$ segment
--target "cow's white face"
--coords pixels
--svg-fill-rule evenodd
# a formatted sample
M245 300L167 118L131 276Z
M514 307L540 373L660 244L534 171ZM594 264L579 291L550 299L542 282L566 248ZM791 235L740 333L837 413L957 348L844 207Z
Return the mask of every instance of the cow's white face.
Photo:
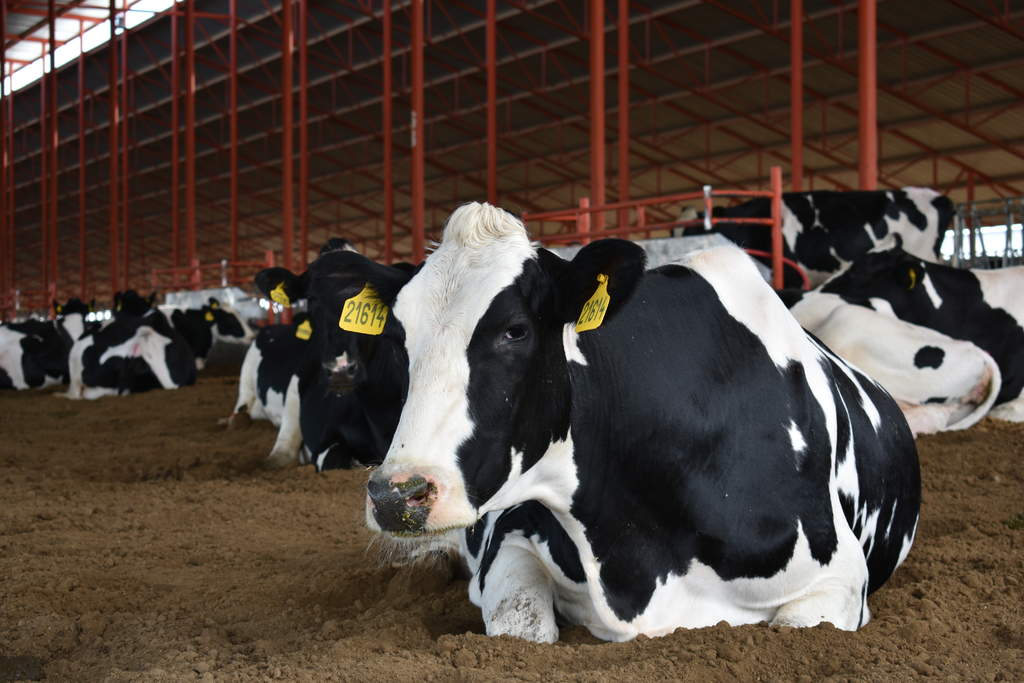
M476 523L477 507L470 499L459 457L460 447L472 438L479 427L470 403L470 344L479 325L497 296L513 284L536 254L521 223L505 211L483 204L468 204L455 211L446 226L442 245L430 255L421 271L400 292L394 306L395 317L402 323L409 362L409 391L402 415L384 463L373 476L393 489L424 478L421 509L428 515L416 524L429 534ZM372 528L380 530L373 500L367 498L367 524ZM510 332L509 348L519 341L513 338L521 329L501 329L500 336Z
M432 535L474 524L500 490L503 507L527 499L507 493L521 477L537 484L538 472L525 476L554 444L565 442L569 426L569 383L564 326L579 317L584 304L594 296L600 273L611 296L606 318L624 301L644 268L641 248L613 239L586 246L571 263L532 247L523 224L505 211L485 204L469 204L458 209L449 219L441 245L397 296L393 310L404 331L404 346L408 359L409 389L400 420L384 463L369 479L366 513L369 528L401 535Z

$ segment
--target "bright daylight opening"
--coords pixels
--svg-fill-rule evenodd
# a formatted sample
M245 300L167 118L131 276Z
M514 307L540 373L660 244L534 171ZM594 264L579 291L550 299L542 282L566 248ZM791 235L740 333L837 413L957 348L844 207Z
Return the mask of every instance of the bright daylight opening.
M54 52L55 67L59 68L75 59L81 54L102 46L110 40L110 23L104 20L78 34L79 21L75 19L62 19L57 17L55 31L57 39L67 41L63 45L59 45ZM172 6L176 0L136 0L125 10L118 11L115 20L118 26L116 33L136 27ZM3 79L3 91L5 95L22 89L38 81L49 68L49 55L44 55L15 70ZM43 28L36 32L33 37L48 38L48 28Z

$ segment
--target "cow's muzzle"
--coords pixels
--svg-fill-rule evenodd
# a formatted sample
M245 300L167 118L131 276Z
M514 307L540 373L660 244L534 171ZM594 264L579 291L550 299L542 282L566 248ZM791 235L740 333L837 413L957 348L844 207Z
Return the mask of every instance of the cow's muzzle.
M435 484L423 476L413 475L398 481L384 477L379 477L374 473L367 484L368 495L373 507L374 519L383 531L398 534L416 535L424 533L427 520L432 506L437 498L437 488Z

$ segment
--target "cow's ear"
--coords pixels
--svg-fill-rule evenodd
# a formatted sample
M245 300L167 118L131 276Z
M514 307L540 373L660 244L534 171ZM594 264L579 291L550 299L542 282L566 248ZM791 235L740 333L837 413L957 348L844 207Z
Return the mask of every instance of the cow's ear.
M157 292L154 290L146 300L149 306L152 307L154 304L156 300L157 296Z
M922 280L924 276L924 270L916 264L912 264L905 271L906 290L913 290Z
M257 286L261 292L275 302L283 306L291 306L295 302L306 297L306 275L298 276L283 267L271 267L257 273L254 279Z
M377 263L355 252L343 250L323 254L309 267L318 293L344 299L356 295L368 285L372 288L381 302L390 307L403 287L415 273L416 268L389 266Z
M95 312L96 310L96 301L94 297L90 302L88 306L89 312Z
M56 315L60 315L62 313L63 309L62 305L56 300L53 300L53 308Z
M631 242L617 239L606 239L594 242L582 248L572 260L555 272L556 288L559 293L560 315L564 322L576 321L579 333L595 329L614 316L617 310L628 300L645 269L645 255L643 249ZM549 263L541 265L551 270Z
M214 297L210 297L208 300L208 304L211 309L216 309L220 308L219 300Z

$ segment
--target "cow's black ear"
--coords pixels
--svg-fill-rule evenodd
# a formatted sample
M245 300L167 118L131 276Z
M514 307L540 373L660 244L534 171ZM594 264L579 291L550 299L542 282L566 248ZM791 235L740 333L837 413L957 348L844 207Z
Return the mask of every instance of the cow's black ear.
M210 297L208 300L208 304L210 308L214 309L218 309L220 306L219 300L214 297Z
M96 310L96 302L95 298L94 298L90 300L88 307L88 308L90 312L95 312Z
M411 278L417 269L412 267L390 266L377 263L356 252L344 250L329 252L320 256L310 267L308 272L312 274L311 286L321 295L342 299L355 295L367 285L372 286L381 302L389 306L393 304L400 290Z
M255 277L255 283L262 293L278 304L285 306L290 306L300 299L306 298L306 275L298 276L283 267L272 267L259 271Z
M557 287L560 294L562 319L566 322L577 320L577 330L581 332L596 328L612 317L618 309L628 300L644 271L646 259L643 249L632 242L616 239L606 239L594 242L582 248L557 277Z
M63 308L59 302L55 299L51 302L53 303L53 307L55 314L60 315L62 312Z
M154 304L156 300L157 296L157 292L154 290L146 300L148 304L152 307Z

